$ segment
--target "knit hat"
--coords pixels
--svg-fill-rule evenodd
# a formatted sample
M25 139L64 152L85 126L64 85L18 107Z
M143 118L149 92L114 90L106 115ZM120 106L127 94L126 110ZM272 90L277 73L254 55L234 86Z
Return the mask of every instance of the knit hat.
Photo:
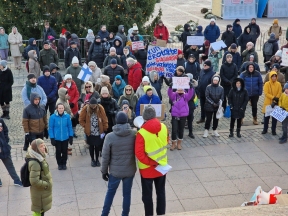
M121 75L116 75L115 78L115 80L122 80L122 79Z
M48 39L51 43L52 42L56 39L52 36L50 35L49 34Z
M67 30L64 28L63 27L61 31L62 35L64 35Z
M146 82L144 81L149 82L150 82L149 79L149 77L148 76L144 76L142 79L142 82Z
M275 39L275 33L272 32L270 35L270 39Z
M228 53L226 56L226 59L229 57L233 58L232 54Z
M91 33L93 33L93 30L89 29L88 30L89 35Z
M220 81L218 80L220 80L218 76L214 76L213 79L214 80Z
M92 66L97 67L97 66L96 62L92 61L91 60L88 64L88 66Z
M44 41L43 45L47 45L45 44L49 45L49 42L48 41Z
M160 18L158 21L158 24L163 23L163 22Z
M109 82L110 80L109 76L105 75L101 75L100 78L101 78L101 82L106 83L104 82Z
M249 58L255 58L254 55L250 55Z
M147 85L143 87L143 89L145 93L150 90L152 90L152 87L149 85Z
M282 59L282 50L278 50L275 54L275 56L281 57Z
M185 70L183 66L178 66L176 69L176 71L179 71L183 73L185 72Z
M145 107L143 112L142 116L144 120L149 120L155 118L156 118L156 112L153 106L149 105Z
M210 65L212 65L210 60L208 59L204 61L204 64L210 67L212 66Z
M95 97L91 97L89 101L90 106L91 105L95 105L98 104L97 99Z
M238 19L235 19L235 23L240 22L240 19L236 18Z
M132 28L133 30L134 31L138 31L138 28L136 23L134 23Z
M179 49L178 50L178 55L183 54L183 51Z
M273 24L278 24L278 19L274 19L273 22Z
M234 43L232 43L230 47L232 49L237 49L237 45Z
M188 75L186 76L190 78L190 80L193 80L193 74L189 73L185 74Z
M97 39L101 39L101 38L98 34L95 38L95 41Z
M251 21L254 20L256 21L256 18L252 18Z
M284 89L288 89L288 83L287 81L284 85L283 89L286 90Z
M44 67L43 65L43 74L46 72L50 72L50 68L49 67L45 65Z
M29 73L27 77L28 81L29 80L33 78L36 78L35 74L31 73Z
M70 41L69 44L70 45L76 44L76 42L74 41Z
M72 64L76 64L75 63L79 64L79 60L75 55L72 59Z
M216 19L212 18L211 17L210 22L215 22L215 20Z
M278 63L274 63L272 66L272 68L275 68L280 69L280 65Z
M209 40L205 40L204 45L205 46L210 46L210 41Z
M116 52L116 51L115 47L111 47L110 49L110 53L112 51Z
M114 58L110 60L110 64L117 64L117 60Z
M227 28L229 28L233 27L230 23L229 25L228 23Z
M5 60L1 60L0 62L0 66L1 65L5 68L7 65L7 61Z
M101 93L101 95L105 93L109 94L109 91L107 87L105 86L104 85L101 89L100 95Z
M188 59L192 58L196 59L194 55L195 54L189 54Z
M64 81L68 79L72 79L72 75L70 74L66 74L64 77Z
M127 105L130 106L130 104L128 100L123 100L121 104L121 107L123 107L123 105Z
M119 111L116 116L116 124L124 124L128 123L128 117L126 113L122 111Z

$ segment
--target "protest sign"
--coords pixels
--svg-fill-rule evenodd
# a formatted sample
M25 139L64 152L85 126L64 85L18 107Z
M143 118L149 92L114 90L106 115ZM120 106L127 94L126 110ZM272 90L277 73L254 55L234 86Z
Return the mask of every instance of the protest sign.
M283 48L282 53L282 60L281 58L282 62L281 65L284 66L288 66L288 48Z
M136 50L144 49L144 42L142 41L135 41L137 42L132 42L132 49L133 51Z
M270 116L274 117L276 119L281 122L287 117L288 113L288 112L284 110L278 106L275 106L274 110L271 112Z
M92 70L88 67L86 63L82 66L82 68L77 77L79 79L85 82L87 82L90 78L92 74Z
M149 46L148 48L147 55L147 59L146 70L148 73L155 69L159 74L159 76L163 75L167 77L172 77L175 72L177 65L178 48L172 48L153 46Z
M218 51L222 49L222 48L226 48L227 47L225 43L221 40L219 41L217 41L213 43L212 42L210 46L216 51Z
M150 105L154 107L153 108L155 109L156 114L156 118L160 120L164 119L165 117L165 105L163 104L140 104L140 115L142 115L144 110L146 106Z
M204 36L188 36L187 39L187 44L190 45L203 45L204 41Z
M267 105L266 108L265 113L265 117L270 116L271 113L274 109L270 106L272 105Z
M190 84L189 86L190 78L188 77L172 77L172 81L173 85L172 88L175 89L190 89Z

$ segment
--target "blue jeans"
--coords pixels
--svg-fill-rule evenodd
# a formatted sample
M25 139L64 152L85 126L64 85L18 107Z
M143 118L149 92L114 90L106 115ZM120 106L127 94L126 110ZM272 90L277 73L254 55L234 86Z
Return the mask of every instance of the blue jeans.
M131 189L133 184L134 174L132 177L124 178L117 178L113 176L110 173L109 177L108 186L108 190L105 198L103 210L101 216L108 216L110 211L111 206L118 187L122 179L123 185L123 201L122 208L123 208L122 212L122 216L128 216L130 211L131 195Z

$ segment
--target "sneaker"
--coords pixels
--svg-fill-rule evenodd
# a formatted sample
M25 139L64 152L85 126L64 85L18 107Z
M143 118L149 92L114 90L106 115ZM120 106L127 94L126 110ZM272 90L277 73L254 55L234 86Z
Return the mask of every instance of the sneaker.
M0 187L2 187L2 182L0 178Z
M67 170L67 166L66 165L62 165L62 170Z
M219 137L220 137L220 136L217 131L218 130L215 130L212 132L212 136Z
M23 187L22 182L20 180L16 180L15 182L14 180L14 185L16 186Z
M208 136L208 130L206 128L203 135L203 138L207 138Z
M63 170L62 165L58 165L58 170L62 170L62 168Z
M96 162L96 167L100 167L101 165L98 159Z
M262 134L266 134L267 132L267 130L264 130L260 133Z
M91 161L91 166L94 167L96 167L96 161L94 160Z

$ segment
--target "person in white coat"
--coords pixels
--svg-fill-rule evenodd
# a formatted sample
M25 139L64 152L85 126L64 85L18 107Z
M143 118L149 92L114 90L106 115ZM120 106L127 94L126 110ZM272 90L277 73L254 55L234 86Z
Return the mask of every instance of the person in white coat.
M16 26L12 27L12 31L9 35L8 37L8 41L10 44L10 49L12 58L13 56L14 65L16 69L21 69L21 64L22 54L19 47L23 45L22 42L22 36L18 31Z

